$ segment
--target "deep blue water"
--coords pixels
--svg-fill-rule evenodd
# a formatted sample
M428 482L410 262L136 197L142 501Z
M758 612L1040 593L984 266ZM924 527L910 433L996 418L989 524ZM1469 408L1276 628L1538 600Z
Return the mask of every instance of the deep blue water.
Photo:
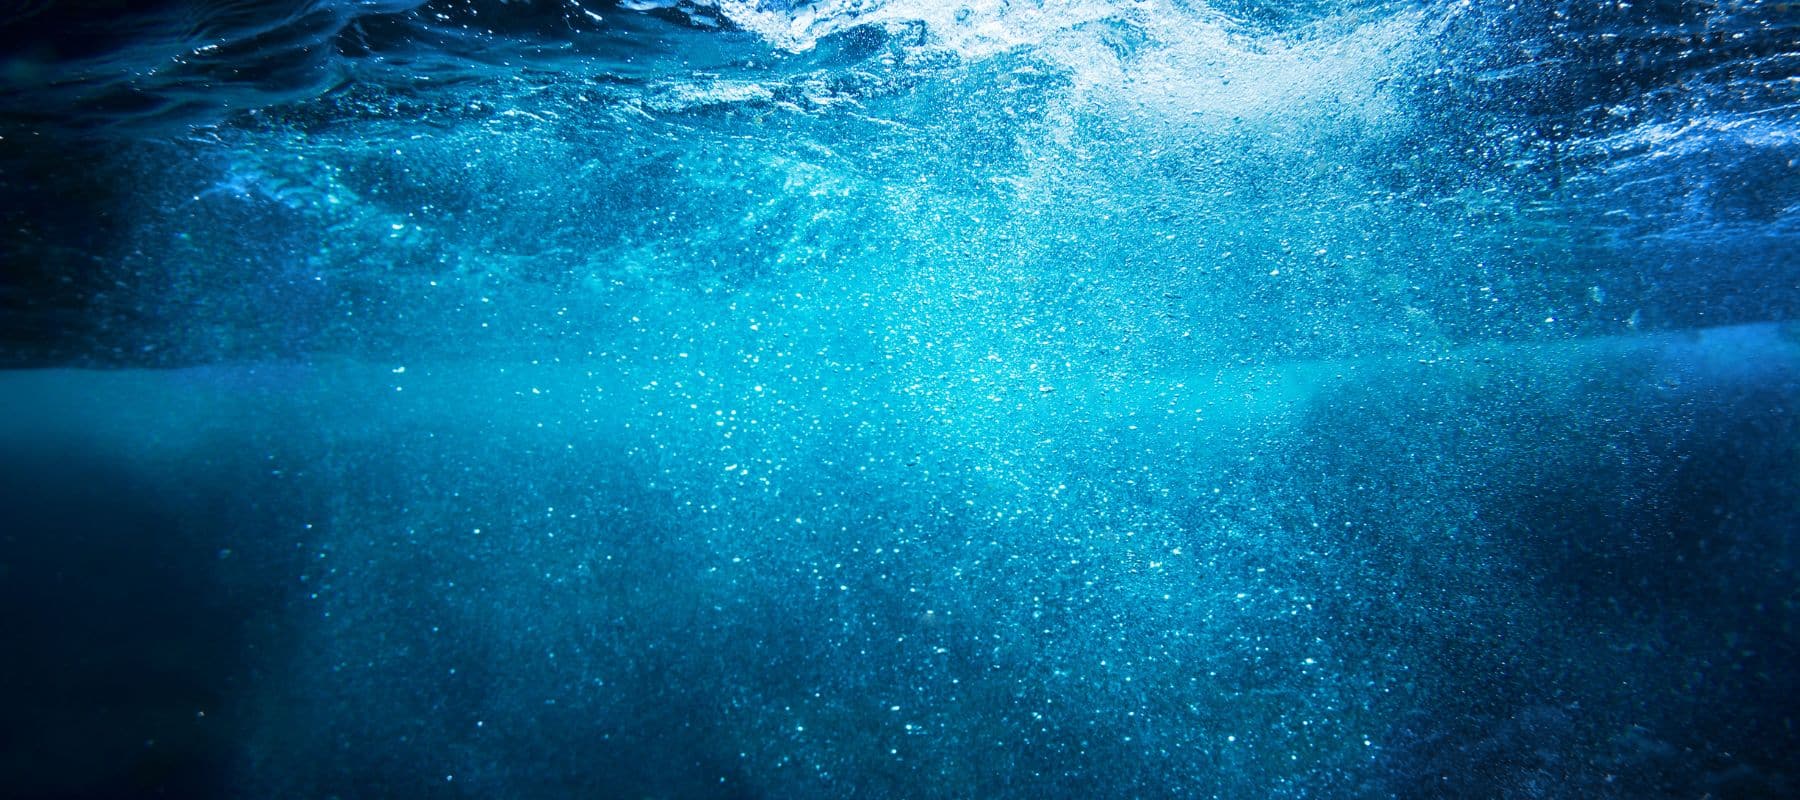
M0 796L31 798L917 798L1776 798L1800 795L1800 569L1800 5L1783 2L979 0L560 0L160 0L122 5L33 0L0 10L0 735Z

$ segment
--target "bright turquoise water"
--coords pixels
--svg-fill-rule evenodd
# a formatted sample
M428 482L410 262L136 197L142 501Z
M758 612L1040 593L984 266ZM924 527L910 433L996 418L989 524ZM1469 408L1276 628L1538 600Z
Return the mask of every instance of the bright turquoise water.
M154 5L108 17L53 2L0 17L6 43L0 182L6 236L0 423L5 682L0 777L27 797L1781 797L1794 791L1800 344L1794 339L1800 215L1799 14L1788 3L939 3L355 3Z

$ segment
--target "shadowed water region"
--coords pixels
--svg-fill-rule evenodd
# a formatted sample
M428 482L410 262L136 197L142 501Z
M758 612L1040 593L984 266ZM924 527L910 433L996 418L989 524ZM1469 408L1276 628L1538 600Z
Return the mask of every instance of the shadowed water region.
M1800 519L1800 6L1776 2L1509 3L820 0L150 2L117 7L39 0L0 14L0 642L0 782L15 797L651 797L1780 798L1799 793L1795 529Z

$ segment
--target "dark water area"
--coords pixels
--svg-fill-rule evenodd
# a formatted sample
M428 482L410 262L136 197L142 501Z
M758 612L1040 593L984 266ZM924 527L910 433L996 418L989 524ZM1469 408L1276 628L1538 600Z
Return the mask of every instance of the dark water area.
M651 797L1782 798L1798 794L1800 433L1800 5L1782 2L931 2L924 0L367 1L79 3L31 0L0 11L0 777L4 797Z

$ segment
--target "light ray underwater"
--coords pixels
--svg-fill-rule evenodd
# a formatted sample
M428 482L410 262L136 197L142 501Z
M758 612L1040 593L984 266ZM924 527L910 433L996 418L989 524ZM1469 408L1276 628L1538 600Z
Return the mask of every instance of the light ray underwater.
M126 4L32 0L0 13L0 644L0 786L18 798L1780 798L1800 795L1800 569L1800 4L1754 0L1303 0L157 0Z

